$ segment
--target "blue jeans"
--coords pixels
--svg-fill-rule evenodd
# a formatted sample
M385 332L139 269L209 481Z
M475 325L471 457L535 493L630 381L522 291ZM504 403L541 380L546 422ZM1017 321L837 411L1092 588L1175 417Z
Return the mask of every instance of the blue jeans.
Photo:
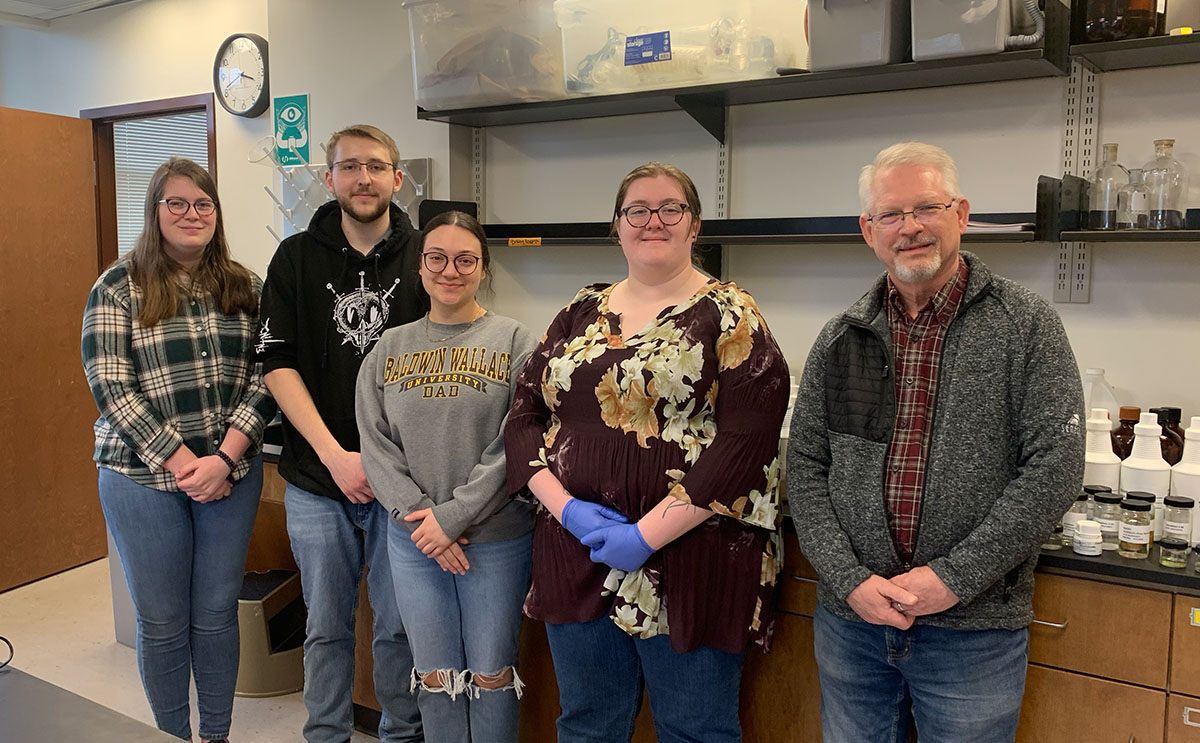
M818 606L814 619L814 643L822 690L821 713L824 743L905 743L914 721L921 743L1011 743L1015 739L1024 687L1028 650L1028 630L958 630L918 624L908 630L845 620Z
M137 654L142 682L158 728L181 739L191 738L189 688L193 673L197 690L200 738L224 739L229 733L239 657L238 598L243 582L246 556L261 493L262 481L261 459L255 459L250 469L225 498L209 503L196 503L181 492L160 491L142 485L110 469L100 466L98 486L102 509L119 554L137 616Z
M521 684L517 671L522 603L530 584L532 532L510 540L461 545L470 567L463 576L447 572L414 545L406 528L392 524L387 531L396 595L406 631L412 645L415 667L413 686L417 688L418 676L431 673L436 681L426 680L419 684L418 699L426 736L432 742L517 743ZM493 689L474 683L474 675L496 676L512 669L513 681Z
M288 532L293 553L300 569L302 589L308 613L304 654L305 677L304 698L308 714L303 733L307 743L348 743L353 731L352 685L354 668L355 622L359 584L365 560L367 567L368 598L374 615L372 648L375 691L382 713L377 737L386 743L420 743L423 739L415 696L407 688L413 661L398 613L387 552L387 511L376 502L365 504L336 501L287 485L285 493Z
M585 623L545 624L560 692L561 714L557 721L558 743L611 743L630 740L642 699L643 683L648 690L658 743L738 743L741 739L739 715L739 692L744 653L731 653L703 646L685 654L672 651L667 635L640 640L625 633L606 615L598 619Z

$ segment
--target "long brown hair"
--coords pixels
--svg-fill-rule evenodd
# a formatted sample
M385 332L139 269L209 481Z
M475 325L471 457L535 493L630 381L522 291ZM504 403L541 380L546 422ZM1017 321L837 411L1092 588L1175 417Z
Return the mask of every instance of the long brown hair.
M203 293L215 301L225 315L239 312L254 313L258 302L250 272L231 258L224 230L223 215L215 183L208 171L189 159L172 158L157 168L151 179L144 205L144 226L132 251L123 259L128 261L130 278L143 292L144 300L137 319L145 327L152 327L161 321L175 316L185 291ZM205 193L216 205L216 223L213 238L204 250L199 263L190 273L190 286L181 285L182 266L165 252L158 216L159 207L168 179L173 176L185 177Z

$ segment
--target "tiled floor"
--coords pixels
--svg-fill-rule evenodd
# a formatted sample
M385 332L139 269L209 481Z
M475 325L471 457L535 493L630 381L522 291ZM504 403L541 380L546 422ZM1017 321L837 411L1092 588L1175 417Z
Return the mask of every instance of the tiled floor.
M8 638L15 647L14 667L153 726L153 720L138 676L135 651L115 641L107 559L103 559L0 595L0 634ZM300 732L306 716L300 693L261 699L235 698L231 740L235 743L294 743L302 739ZM356 733L353 741L363 743L376 739ZM196 720L193 688L193 728ZM0 660L7 650L0 644Z

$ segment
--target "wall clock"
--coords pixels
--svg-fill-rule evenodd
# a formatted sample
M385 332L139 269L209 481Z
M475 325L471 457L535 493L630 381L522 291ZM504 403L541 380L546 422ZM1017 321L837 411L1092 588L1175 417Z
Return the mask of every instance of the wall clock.
M213 77L214 91L222 106L232 114L245 117L255 117L265 112L270 103L268 79L269 70L267 41L263 37L249 33L236 33L224 40L219 47L213 65Z

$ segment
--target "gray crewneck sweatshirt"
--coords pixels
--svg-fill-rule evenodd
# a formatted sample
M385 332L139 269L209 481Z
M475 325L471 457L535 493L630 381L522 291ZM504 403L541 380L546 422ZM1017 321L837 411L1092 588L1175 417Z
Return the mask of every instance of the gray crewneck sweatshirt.
M507 490L503 430L516 379L536 344L536 338L518 321L489 312L470 324L444 325L423 319L386 331L361 366L357 382L356 405L363 468L375 495L397 523L412 532L421 522L404 522L403 517L414 510L430 508L444 532L452 540L462 536L473 542L505 541L527 533L533 526L533 503L514 499Z

